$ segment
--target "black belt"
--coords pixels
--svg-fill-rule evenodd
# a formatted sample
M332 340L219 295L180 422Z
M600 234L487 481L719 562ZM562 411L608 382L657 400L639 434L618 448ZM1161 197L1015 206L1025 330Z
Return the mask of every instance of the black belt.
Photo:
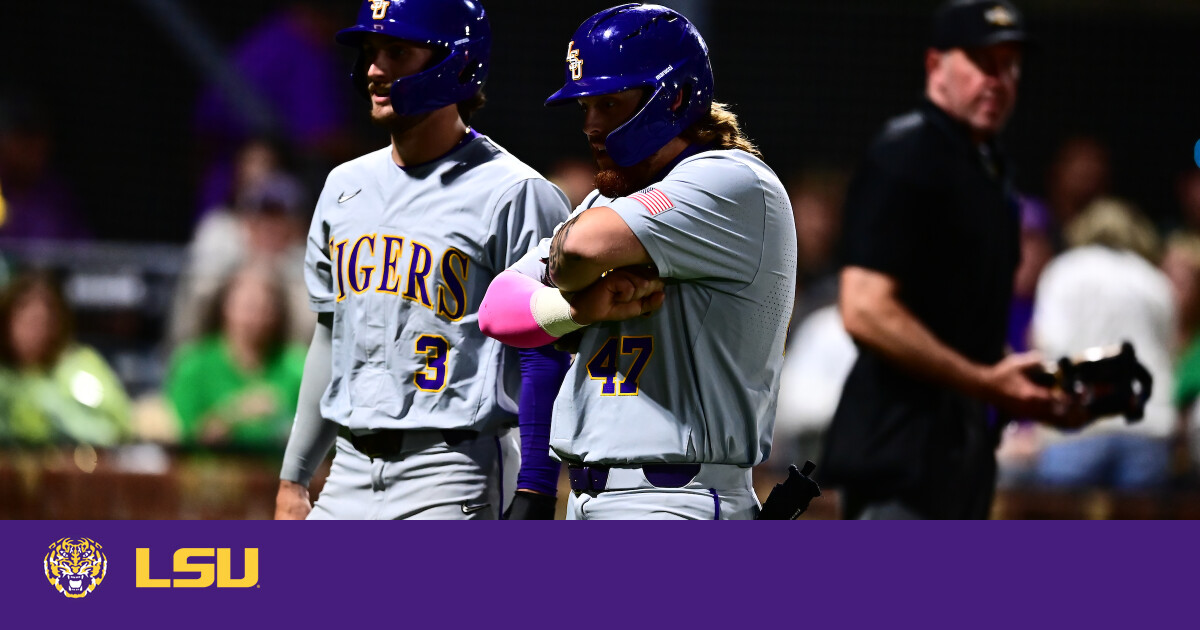
M664 488L679 488L687 485L701 471L701 463L689 464L648 464L640 466L628 466L628 468L640 468L648 481L655 487ZM598 493L605 491L611 466L599 465L582 465L568 464L568 473L572 490L577 492Z
M348 440L356 450L372 459L389 457L398 454L403 448L404 438L407 431L394 429L377 430L370 433L355 435L348 427L339 426L338 435ZM466 430L440 429L441 434L448 445L455 446L463 442L477 438L480 434L476 431Z

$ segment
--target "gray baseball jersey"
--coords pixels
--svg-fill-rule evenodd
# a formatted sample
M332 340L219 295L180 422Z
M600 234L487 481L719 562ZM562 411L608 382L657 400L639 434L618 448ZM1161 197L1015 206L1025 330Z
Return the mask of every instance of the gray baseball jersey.
M492 278L522 256L567 216L567 201L562 192L488 138L471 132L471 137L447 155L430 163L402 168L393 163L389 146L342 165L331 171L317 204L307 242L306 278L313 310L333 313L331 381L321 401L322 416L353 429L468 429L482 431L515 422L516 400L521 381L517 352L480 333L476 311Z
M748 465L760 463L769 453L781 369L796 280L796 236L791 206L782 184L767 164L740 150L702 152L680 162L661 182L628 197L612 199L593 194L580 208L606 206L615 210L632 229L667 282L665 305L650 317L589 326L554 406L551 448L563 460L602 464L689 462Z

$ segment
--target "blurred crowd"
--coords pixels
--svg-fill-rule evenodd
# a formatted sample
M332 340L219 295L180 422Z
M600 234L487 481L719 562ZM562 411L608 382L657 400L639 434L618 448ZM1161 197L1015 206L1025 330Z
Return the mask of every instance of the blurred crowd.
M301 0L273 13L245 33L230 51L228 72L198 94L192 116L196 202L193 234L184 252L164 316L152 326L101 326L86 316L80 323L66 297L75 269L47 268L0 249L0 448L30 450L78 446L110 448L134 444L195 451L221 450L279 455L285 443L295 408L306 344L315 326L303 280L304 240L320 180L330 167L360 152L348 123L352 95L323 88L340 83L345 64L327 42L340 17L333 3ZM88 248L93 235L70 190L55 169L53 121L44 116L45 105L31 94L5 93L0 100L0 238L13 247L41 242L48 248ZM132 397L112 365L84 337L112 346L113 337L151 335L149 363L157 367L157 386L139 387ZM143 459L161 461L160 454L142 449ZM145 468L148 462L131 461L130 468Z
M161 367L159 386L131 391L98 345L112 339L91 339L65 293L63 269L41 269L0 249L0 451L150 445L161 451L236 451L281 456L294 413L307 343L315 326L303 279L305 237L317 190L328 167L358 153L342 93L314 87L339 83L340 68L324 38L332 28L328 14L303 1L257 26L234 49L232 61L257 91L207 89L199 96L193 116L197 149L195 225L167 311L151 345ZM1113 161L1103 138L1077 137L1064 140L1045 176L1044 197L1021 197L1022 255L1014 286L1008 341L1012 350L1040 349L1048 361L1129 340L1154 377L1154 392L1141 423L1113 418L1069 434L1017 419L1009 424L1000 448L1001 484L1010 487L1099 488L1146 491L1195 486L1200 465L1200 225L1200 168L1179 175L1175 208L1155 208L1158 224L1111 186ZM857 352L837 313L841 214L851 165L810 167L787 178L799 240L799 282L778 409L774 450L768 470L820 456L821 441ZM0 98L0 243L45 241L50 248L90 242L94 217L82 216L70 185L55 170L53 124L35 98L14 92ZM593 164L565 157L545 173L577 205L592 188ZM142 449L140 467L160 456Z

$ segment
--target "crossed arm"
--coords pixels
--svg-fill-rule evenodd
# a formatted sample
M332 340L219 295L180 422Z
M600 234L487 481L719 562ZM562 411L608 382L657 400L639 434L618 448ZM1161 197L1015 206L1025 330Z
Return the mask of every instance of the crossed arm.
M509 345L526 348L547 344L569 332L598 321L620 321L644 315L662 306L664 297L663 282L650 266L651 258L636 236L615 211L603 207L590 209L573 217L557 231L551 242L546 274L557 287L545 287L541 281L511 269L502 272L490 285L479 311L479 325L484 333Z
M548 269L551 281L560 289L567 292L579 291L590 286L609 270L653 263L650 255L629 226L612 208L598 207L581 212L564 224L554 236L551 242Z

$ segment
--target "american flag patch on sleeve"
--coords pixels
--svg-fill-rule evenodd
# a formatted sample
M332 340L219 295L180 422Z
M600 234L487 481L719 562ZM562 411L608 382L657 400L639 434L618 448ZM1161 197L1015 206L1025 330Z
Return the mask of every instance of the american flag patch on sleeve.
M660 189L649 188L643 191L629 195L629 198L645 206L651 216L656 216L675 207L670 199Z

